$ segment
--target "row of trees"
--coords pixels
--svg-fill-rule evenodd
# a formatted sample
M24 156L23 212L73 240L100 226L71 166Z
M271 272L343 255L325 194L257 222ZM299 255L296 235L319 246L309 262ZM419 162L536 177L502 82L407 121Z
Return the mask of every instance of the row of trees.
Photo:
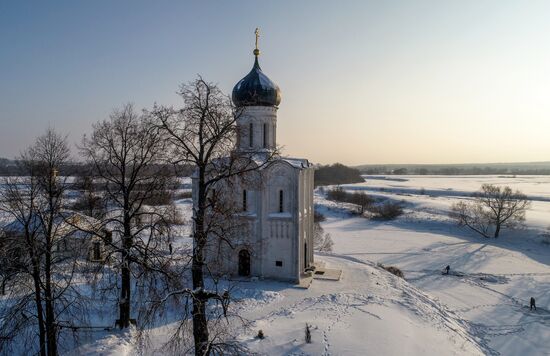
M23 177L5 178L0 193L0 212L18 222L23 240L4 232L1 239L3 290L8 296L2 299L0 307L0 353L9 351L16 343L17 337L35 340L32 335L39 335L36 343L27 343L30 352L37 352L43 355L58 355L63 329L77 330L91 325L86 319L88 298L74 279L92 281L103 296L117 290L118 327L127 328L136 321L133 307L141 302L139 310L146 310L137 323L153 322L160 309L168 303L181 305L181 323L172 340L182 348L179 353L193 352L198 355L239 352L238 344L216 334L210 335L210 323L227 315L231 296L228 290L206 287L206 281L210 276L205 257L208 236L213 233L231 247L231 236L223 223L232 213L213 188L219 184L248 174L260 168L254 160L254 152L238 155L232 153L237 135L236 121L241 113L216 86L200 78L181 87L182 109L156 106L151 110L138 113L131 104L113 112L109 119L96 123L91 135L84 137L78 149L90 170L90 178L81 180L80 209L92 218L92 224L78 224L67 219L67 208L76 206L68 199L67 188L70 184L59 169L68 163L70 150L66 137L50 129L16 161ZM163 204L154 206L147 204L173 184L179 167L196 167L196 202L193 213L192 246L174 249L169 208ZM82 272L91 270L79 253L61 255L56 253L57 244L76 232L101 239L107 248L106 263L91 268L94 272L92 278ZM73 229L55 229L62 224ZM190 339L184 330L193 331ZM209 308L213 303L223 308Z
M336 163L332 165L320 166L316 168L314 179L314 186L331 185L348 184L364 182L364 180L361 175L360 171L354 168L350 167L344 165L339 163Z
M494 175L498 174L515 175L550 175L550 163L544 162L538 163L513 164L505 165L504 164L489 166L445 165L431 165L416 167L412 166L406 167L368 165L358 167L361 173L371 175L385 174L402 175Z
M369 212L372 218L382 220L392 220L403 214L403 208L402 203L388 199L375 199L364 192L359 191L353 192L346 191L341 187L337 187L327 191L326 195L329 200L348 203L356 205L358 208L358 214L362 215L366 212Z
M508 186L503 187L490 184L484 184L479 191L474 193L470 199L457 202L452 205L449 216L456 221L458 225L469 229L484 237L493 237L498 238L503 228L515 228L522 225L525 220L526 211L530 208L530 201L527 196L519 191L514 191ZM396 218L404 212L401 203L388 200L379 202L363 192L349 192L340 187L336 187L326 192L327 199L335 201L349 203L358 206L358 213L362 215L365 211L369 211L376 218L388 220Z

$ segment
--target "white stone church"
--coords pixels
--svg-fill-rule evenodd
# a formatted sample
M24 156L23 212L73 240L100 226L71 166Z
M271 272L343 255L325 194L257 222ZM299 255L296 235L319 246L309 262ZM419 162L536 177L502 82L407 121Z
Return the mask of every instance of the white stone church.
M241 211L239 215L247 226L236 240L235 246L231 248L213 242L209 243L210 249L206 254L208 266L221 274L236 276L268 278L298 282L306 275L307 270L313 266L313 199L314 169L307 159L301 159L276 156L269 164L262 166L258 173L261 184L248 185L242 182L237 189L233 188L231 192ZM235 149L237 154L254 152L269 158L276 148L277 111L281 100L280 88L262 72L258 61L259 51L257 47L254 51L255 58L252 70L235 85L232 94L232 102L242 112L237 119L239 135ZM221 253L212 249L224 249ZM216 255L216 262L212 261Z

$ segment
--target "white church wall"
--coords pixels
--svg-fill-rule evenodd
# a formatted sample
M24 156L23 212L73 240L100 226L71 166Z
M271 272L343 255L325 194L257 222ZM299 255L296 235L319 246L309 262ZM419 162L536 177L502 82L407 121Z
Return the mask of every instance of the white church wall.
M293 255L293 240L295 225L291 218L270 218L268 226L269 234L264 241L263 270L263 274L267 277L293 279L295 269Z
M244 229L232 238L236 248L232 249L227 245L221 245L210 248L207 257L211 269L222 275L238 275L239 251L244 248L251 254L250 275L285 280L298 280L304 269L304 244L307 240L308 262L313 262L313 208L313 168L298 169L281 160L264 169L258 182L249 181L245 183L233 181L230 187L217 186L216 188L229 192L236 207L243 207L242 192L246 184L252 185L247 190L247 209L238 211L236 215ZM280 191L283 191L283 212L280 211Z
M306 229L306 234L308 241L308 246L312 246L309 250L309 259L310 263L314 263L313 237L314 213L313 193L314 183L314 168L309 168L305 170L305 182L306 180L305 189L305 197L307 209L307 218L305 223Z
M267 170L264 193L266 198L263 203L264 211L263 222L264 226L263 233L263 275L267 277L284 279L295 280L298 268L296 260L297 210L297 170L283 161L273 163ZM283 191L282 213L281 211L280 196Z

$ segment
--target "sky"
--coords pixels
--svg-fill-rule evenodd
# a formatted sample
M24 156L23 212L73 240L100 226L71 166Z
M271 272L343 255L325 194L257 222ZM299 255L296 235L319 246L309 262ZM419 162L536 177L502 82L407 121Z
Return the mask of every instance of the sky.
M99 1L0 1L0 157L14 157L50 126L67 135L71 144L76 145L95 122L106 119L113 110L129 102L140 108L151 108L154 103L181 107L181 100L176 93L179 86L201 75L229 94L237 81L247 74L253 64L254 28L260 27L260 63L263 70L282 90L282 101L279 108L277 140L287 156L307 158L316 163L374 164L395 163L463 163L550 161L550 2L546 1L264 1Z

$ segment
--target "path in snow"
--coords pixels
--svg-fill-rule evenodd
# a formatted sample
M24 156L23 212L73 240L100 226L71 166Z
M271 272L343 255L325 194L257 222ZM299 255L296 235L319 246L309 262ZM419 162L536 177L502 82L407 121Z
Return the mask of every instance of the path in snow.
M550 246L537 237L550 221L550 203L538 201L534 218L528 213L529 229L507 233L497 240L480 238L452 225L446 216L448 208L456 197L413 195L403 196L391 191L390 187L383 187L385 196L395 199L405 199L411 209L407 215L393 222L383 223L356 217L344 218L340 209L334 215L327 207L334 209L334 203L325 201L320 195L316 195L316 202L329 217L322 227L333 236L334 244L334 253L370 263L380 262L386 265L395 265L404 271L407 280L451 309L471 326L471 331L496 351L504 355L548 355L550 342ZM443 188L447 183L434 178L422 182ZM538 311L529 311L529 300L532 295L537 299ZM465 190L481 185L479 181L470 182L466 187L457 186L454 190ZM409 177L405 183L389 181L391 185L407 184L410 189L416 183ZM452 276L441 275L445 265L451 265ZM384 181L377 180L373 183L359 184L359 189L371 185L382 185ZM538 185L527 189L529 193L542 188ZM550 185L542 196L546 199L550 194ZM523 188L530 180L522 180ZM417 213L417 206L423 211Z

